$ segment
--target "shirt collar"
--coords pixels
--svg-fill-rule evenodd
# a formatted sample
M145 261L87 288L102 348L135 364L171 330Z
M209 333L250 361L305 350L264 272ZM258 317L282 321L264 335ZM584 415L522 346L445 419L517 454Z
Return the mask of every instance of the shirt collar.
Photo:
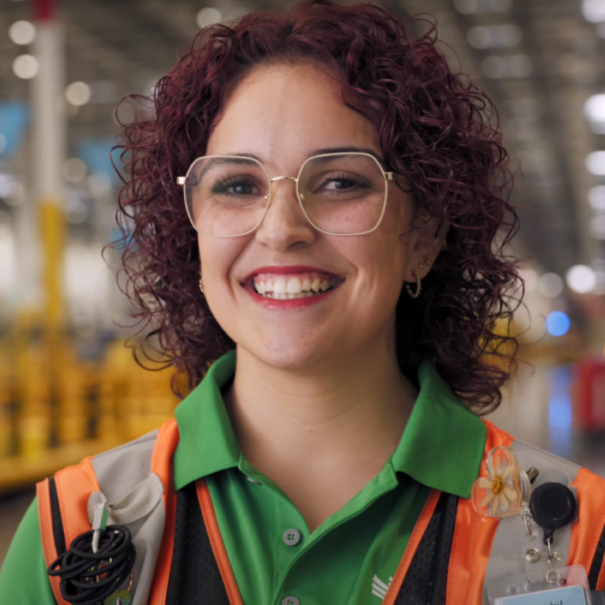
M179 440L174 459L174 481L176 490L200 478L238 465L240 453L236 438L220 390L234 377L236 357L235 351L231 351L212 364L203 380L176 408L175 416L179 430Z
M486 437L485 424L456 398L430 362L424 362L418 370L420 391L402 438L390 460L395 471L406 473L419 482L433 488L466 498L470 497L472 484L477 477L483 454ZM235 371L236 355L232 350L213 364L202 381L176 409L175 416L179 428L180 440L175 453L174 468L174 481L176 490L200 478L222 470L239 466L240 452L220 390L232 380Z
M394 469L409 475L419 482L430 487L465 498L470 498L472 486L478 475L481 462L483 458L487 432L484 422L458 400L440 376L432 363L425 361L419 367L418 375L420 390L401 440L391 459Z

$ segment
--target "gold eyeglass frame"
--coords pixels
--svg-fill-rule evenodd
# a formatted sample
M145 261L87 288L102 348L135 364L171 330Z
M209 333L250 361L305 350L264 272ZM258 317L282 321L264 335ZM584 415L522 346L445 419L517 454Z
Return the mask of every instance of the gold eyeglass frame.
M367 234L376 230L382 222L386 208L388 196L388 181L394 181L395 171L385 171L378 159L369 153L361 152L336 152L311 156L304 161L300 169L297 177L287 176L278 176L271 179L262 163L257 159L246 156L224 155L202 156L193 161L185 176L179 176L176 180L177 185L184 187L188 176L196 162L205 158L236 158L255 162L260 166L268 180L269 186L268 194L263 197L268 200L263 213L257 224L247 232L236 235L213 235L201 232L196 227L190 212L186 197L183 196L188 217L195 230L202 235L210 237L225 238L241 237L254 232L260 226L266 215L272 200L272 182L287 179L295 182L297 199L304 215L312 227L325 234L340 236L354 236ZM299 192L299 179L306 164L312 160L323 157L343 156L344 155L359 155L371 158L379 167L386 181L385 193L382 211L376 225L372 229L358 233L346 234L331 232L320 228L311 221L304 207L301 198L305 196Z

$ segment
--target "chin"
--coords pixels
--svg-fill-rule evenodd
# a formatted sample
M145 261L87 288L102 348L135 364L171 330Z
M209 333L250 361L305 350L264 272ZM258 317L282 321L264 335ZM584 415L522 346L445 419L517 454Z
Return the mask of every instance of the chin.
M257 342L253 347L241 345L248 353L264 364L277 369L290 370L303 370L325 362L335 354L335 350L330 350L325 346L325 342L318 345L311 343L294 342L290 339L284 340L280 339L278 342L266 343L264 347L259 347Z

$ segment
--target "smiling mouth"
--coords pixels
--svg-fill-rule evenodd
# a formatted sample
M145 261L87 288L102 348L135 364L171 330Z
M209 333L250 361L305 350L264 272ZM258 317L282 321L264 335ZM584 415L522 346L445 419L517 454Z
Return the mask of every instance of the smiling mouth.
M303 298L317 296L335 288L343 281L333 276L325 274L305 272L291 275L259 274L255 275L252 280L251 285L255 292L262 297L280 300L286 300Z

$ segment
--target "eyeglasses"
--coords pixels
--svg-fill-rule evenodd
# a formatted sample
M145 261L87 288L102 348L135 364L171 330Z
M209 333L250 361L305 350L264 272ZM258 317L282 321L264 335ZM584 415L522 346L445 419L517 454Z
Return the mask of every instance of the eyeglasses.
M380 225L385 212L389 179L393 181L395 173L385 171L377 159L367 152L318 154L305 160L297 177L281 176L270 179L262 163L255 159L244 156L203 156L194 161L184 177L177 177L177 184L183 186L187 212L193 226L201 234L216 237L228 238L246 235L258 228L267 212L272 196L272 182L288 179L295 182L297 197L305 217L314 228L326 234L343 236L360 235L372 232Z

